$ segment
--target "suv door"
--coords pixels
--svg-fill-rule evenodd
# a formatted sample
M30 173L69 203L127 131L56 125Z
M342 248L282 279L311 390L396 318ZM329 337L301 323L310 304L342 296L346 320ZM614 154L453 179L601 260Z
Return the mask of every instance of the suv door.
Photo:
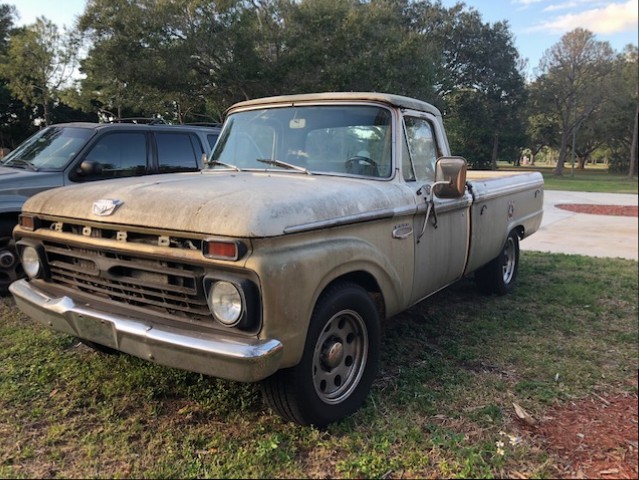
M91 167L89 172L85 172L83 176L73 178L74 181L89 181L143 175L150 172L147 166L149 157L147 145L147 137L145 131L133 132L118 131L105 133L95 141L78 165L87 162Z
M157 151L157 168L159 173L183 172L188 171L196 171L200 170L199 161L205 151L199 139L195 134L187 132L154 132L155 143Z

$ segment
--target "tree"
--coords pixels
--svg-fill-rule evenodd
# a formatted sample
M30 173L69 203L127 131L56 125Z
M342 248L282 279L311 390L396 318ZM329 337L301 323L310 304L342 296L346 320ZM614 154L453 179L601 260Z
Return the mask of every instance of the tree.
M608 42L596 41L594 35L587 30L577 28L563 36L559 42L546 51L540 62L540 69L542 73L535 83L540 94L550 99L551 112L558 117L560 129L559 158L555 171L555 175L562 175L572 135L577 132L582 123L588 119L606 99L606 90L604 86L611 72L613 56L613 52Z
M637 175L637 123L639 119L638 62L639 58L637 46L629 44L615 59L611 81L611 89L613 93L607 112L607 122L609 126L607 138L611 153L611 169L619 173L626 172L631 178Z
M0 148L6 148L13 149L23 140L33 132L33 125L31 124L30 113L25 107L23 103L11 93L7 86L7 81L0 72ZM8 61L6 56L9 45L9 41L11 34L15 31L14 20L16 14L15 7L4 4L0 4L0 66Z
M6 78L11 92L28 106L41 106L45 123L49 124L49 110L52 102L56 101L58 92L70 79L75 67L76 49L75 38L71 35L60 35L57 26L43 17L39 17L36 23L19 30L10 37L7 55L7 62L0 66L0 74Z
M522 114L526 96L524 80L520 70L522 65L507 22L484 23L476 10L463 10L463 3L452 8L445 19L441 44L444 54L444 70L439 82L439 90L447 105L446 112L453 131L451 146L458 152L467 157L474 168L495 168L500 150L513 158L518 158L520 149L525 146L525 130Z

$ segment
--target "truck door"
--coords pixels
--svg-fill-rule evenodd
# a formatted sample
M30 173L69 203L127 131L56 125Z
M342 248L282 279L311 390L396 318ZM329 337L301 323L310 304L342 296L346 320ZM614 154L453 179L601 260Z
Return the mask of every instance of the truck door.
M426 188L435 181L435 165L438 157L448 154L439 125L435 118L422 112L406 111L403 117L403 146L401 150L402 174L406 183L412 190L419 208L414 218L415 264L413 286L411 296L412 302L416 302L462 277L468 249L470 195L466 194L458 199L439 199L435 197L433 207L429 210L426 201Z

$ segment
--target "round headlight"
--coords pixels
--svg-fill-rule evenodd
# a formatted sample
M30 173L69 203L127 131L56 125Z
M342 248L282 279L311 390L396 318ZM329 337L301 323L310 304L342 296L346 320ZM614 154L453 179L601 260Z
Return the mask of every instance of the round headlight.
M40 274L41 270L41 266L40 259L38 253L36 249L30 246L26 246L22 251L22 265L25 272L31 279L36 278Z
M242 314L243 306L242 301L242 297L237 287L232 283L224 281L218 281L213 283L210 289L208 301L211 312L219 322L226 326L234 326L240 321Z

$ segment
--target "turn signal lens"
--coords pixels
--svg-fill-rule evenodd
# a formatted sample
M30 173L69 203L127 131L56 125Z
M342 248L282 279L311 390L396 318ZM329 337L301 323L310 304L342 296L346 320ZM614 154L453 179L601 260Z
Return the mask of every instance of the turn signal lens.
M36 228L36 218L32 216L28 215L20 215L19 218L19 223L21 227L27 230L34 231Z
M203 243L203 253L205 257L227 260L237 260L243 256L246 251L246 247L240 242L234 241L205 240Z

